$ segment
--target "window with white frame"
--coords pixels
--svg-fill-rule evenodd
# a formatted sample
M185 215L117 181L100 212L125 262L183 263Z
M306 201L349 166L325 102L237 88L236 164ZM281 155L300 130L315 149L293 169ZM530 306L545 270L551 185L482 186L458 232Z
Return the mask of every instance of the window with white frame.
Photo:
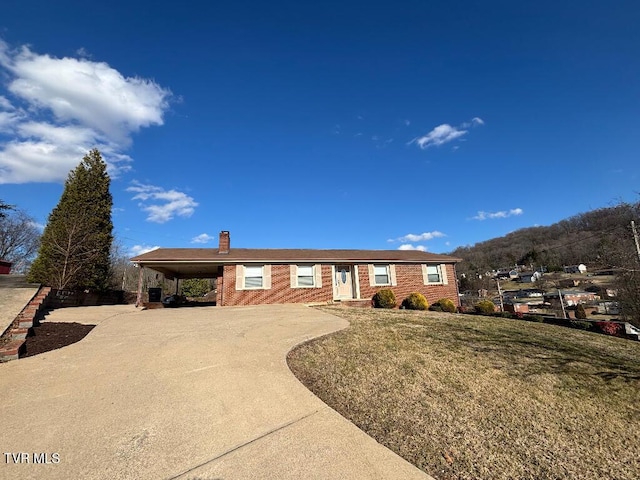
M314 285L315 276L314 267L311 265L297 265L297 287L313 287Z
M244 289L259 288L263 288L263 266L244 266Z
M447 272L447 268L446 264L422 264L422 270L424 283L425 285L432 284L444 285L448 285Z
M426 270L427 268L427 283L441 283L442 279L441 277L440 266L438 265L427 265Z
M390 276L389 265L374 265L374 273L375 285L391 285Z

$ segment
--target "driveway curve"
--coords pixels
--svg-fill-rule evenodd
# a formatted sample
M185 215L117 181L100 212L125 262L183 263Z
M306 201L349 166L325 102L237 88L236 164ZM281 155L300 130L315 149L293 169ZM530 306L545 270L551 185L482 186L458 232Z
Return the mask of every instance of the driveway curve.
M0 365L0 415L1 443L0 478L43 479L190 479L194 480L273 479L424 479L428 476L376 442L313 395L293 376L286 364L286 353L300 342L347 327L347 321L316 309L297 305L169 309L142 311L130 306L81 307L56 310L46 320L98 324L84 340L62 349Z

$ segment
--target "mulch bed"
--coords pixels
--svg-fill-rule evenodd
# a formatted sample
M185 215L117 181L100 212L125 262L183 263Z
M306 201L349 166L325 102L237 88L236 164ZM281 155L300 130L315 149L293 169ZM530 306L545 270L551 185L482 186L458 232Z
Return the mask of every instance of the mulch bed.
M39 326L33 327L30 334L26 339L26 352L20 357L28 357L54 350L77 342L83 339L95 326L77 323L69 323L43 322Z

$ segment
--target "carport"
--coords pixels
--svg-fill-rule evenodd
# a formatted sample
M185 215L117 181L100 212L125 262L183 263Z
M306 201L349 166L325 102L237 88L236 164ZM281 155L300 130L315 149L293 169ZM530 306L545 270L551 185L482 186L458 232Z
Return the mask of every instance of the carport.
M223 264L218 258L218 251L214 249L160 249L153 252L152 258L143 259L144 255L132 259L133 263L139 268L136 306L143 304L143 279L145 269L149 269L163 274L167 279L176 280L176 294L178 290L179 280L195 278L210 278L217 279L223 276Z

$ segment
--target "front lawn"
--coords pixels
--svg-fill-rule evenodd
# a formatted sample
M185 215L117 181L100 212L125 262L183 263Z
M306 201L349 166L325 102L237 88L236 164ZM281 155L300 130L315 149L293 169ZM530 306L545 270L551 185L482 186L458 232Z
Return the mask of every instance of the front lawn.
M318 397L384 445L437 479L640 479L640 343L612 337L538 323L489 317L439 313L335 307L320 307L351 322L349 329L300 346L291 352L288 359L292 371Z

